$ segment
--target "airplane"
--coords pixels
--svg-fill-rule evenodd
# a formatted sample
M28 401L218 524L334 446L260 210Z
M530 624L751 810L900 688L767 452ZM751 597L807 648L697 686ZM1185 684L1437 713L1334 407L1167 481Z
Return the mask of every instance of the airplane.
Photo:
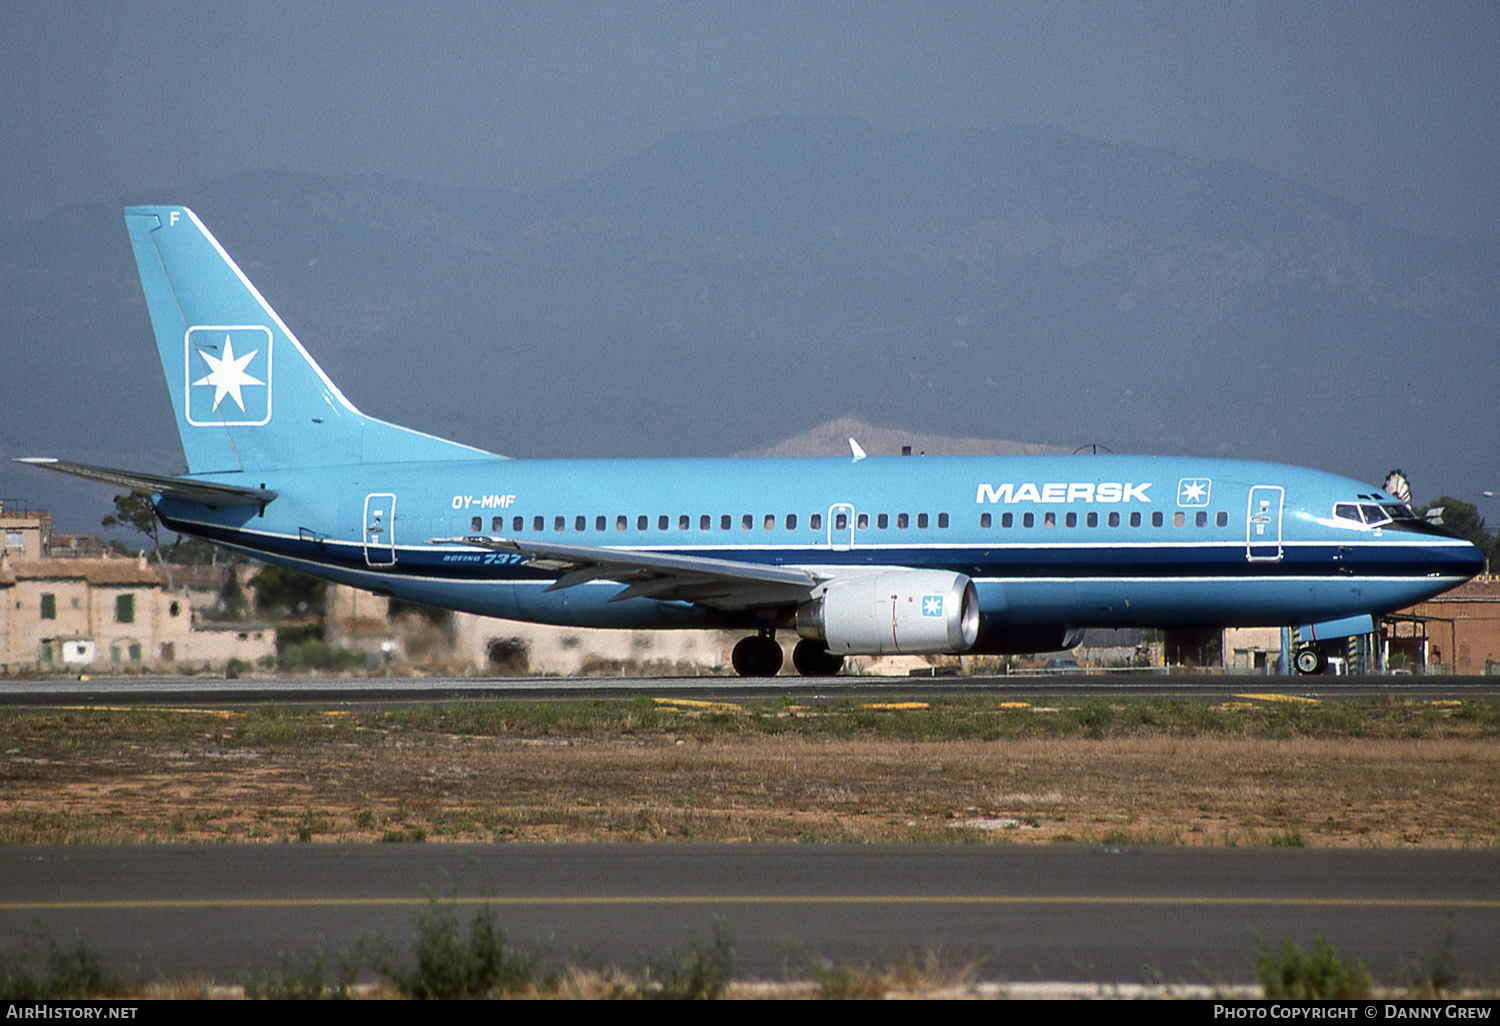
M1377 617L1441 593L1484 569L1476 547L1413 515L1407 504L1379 488L1311 469L1239 460L1113 455L978 457L868 456L852 438L848 458L516 460L370 417L346 398L191 209L179 206L127 207L125 219L186 459L187 474L171 477L44 458L23 461L149 495L164 526L317 577L433 606L515 620L598 628L728 628L746 632L731 654L739 675L772 677L783 667L776 631L795 631L794 667L805 676L836 675L849 654L1021 654L1066 649L1090 627L1297 626L1303 643L1294 660L1302 673L1325 668L1316 641L1373 632Z

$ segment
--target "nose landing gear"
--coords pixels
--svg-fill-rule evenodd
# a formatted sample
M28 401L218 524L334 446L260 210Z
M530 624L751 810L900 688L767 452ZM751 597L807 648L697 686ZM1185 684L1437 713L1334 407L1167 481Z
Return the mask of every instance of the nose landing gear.
M1293 663L1297 671L1304 675L1321 674L1325 672L1328 666L1327 658L1320 649L1312 645L1307 645L1298 649L1293 658Z

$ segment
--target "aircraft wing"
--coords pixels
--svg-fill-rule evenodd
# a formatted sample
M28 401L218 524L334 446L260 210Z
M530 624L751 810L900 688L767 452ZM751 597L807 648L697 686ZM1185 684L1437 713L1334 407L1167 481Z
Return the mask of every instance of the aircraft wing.
M433 540L429 543L473 546L528 556L528 566L559 572L559 577L547 590L561 590L596 580L616 581L626 586L609 601L641 597L670 601L688 601L719 608L735 608L796 603L806 600L823 579L805 569L641 550L526 541L484 536L472 536Z
M214 507L253 506L265 505L277 497L275 491L101 467L49 458L16 458L18 462L60 472L144 494L157 494Z

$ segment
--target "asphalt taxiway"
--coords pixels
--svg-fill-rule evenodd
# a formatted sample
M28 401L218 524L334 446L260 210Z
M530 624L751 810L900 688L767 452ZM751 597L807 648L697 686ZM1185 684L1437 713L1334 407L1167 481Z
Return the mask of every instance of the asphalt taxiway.
M1381 980L1392 981L1448 944L1466 982L1492 982L1500 959L1500 853L1492 851L1414 851L965 846L663 845L261 845L0 847L0 950L18 951L29 936L82 941L111 965L146 978L233 980L249 966L275 970L281 957L356 947L362 938L409 944L415 915L435 898L453 901L460 923L487 902L515 946L542 946L553 960L626 968L712 940L715 916L729 925L742 978L781 980L805 977L809 959L868 966L900 949L973 969L981 980L1240 984L1252 980L1256 936L1274 946L1322 935L1346 957L1362 957Z

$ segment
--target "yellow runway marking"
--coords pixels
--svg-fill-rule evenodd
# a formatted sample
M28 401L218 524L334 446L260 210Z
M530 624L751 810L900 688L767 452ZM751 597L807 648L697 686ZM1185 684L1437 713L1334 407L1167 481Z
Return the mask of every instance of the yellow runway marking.
M675 708L695 710L735 712L743 712L742 707L729 703L701 700L657 697L653 700L660 706L671 709Z
M1307 704L1321 704L1320 700L1306 697L1275 693L1263 693L1259 694L1245 694L1235 695L1236 698L1257 700L1269 702L1277 702Z
M143 711L210 716L221 718L243 718L249 714L243 712L228 710L188 708L131 706L76 705L74 706L59 706L51 707L63 711L118 712L139 712Z
M472 906L491 905L505 907L547 906L746 905L935 905L1040 906L1197 907L1201 906L1423 909L1500 909L1500 899L1430 899L1204 896L1056 896L954 895L726 895L591 896L577 895L451 898L435 903L444 906ZM0 902L0 912L29 912L55 910L141 910L201 909L414 907L433 904L429 898L330 898L196 899Z

